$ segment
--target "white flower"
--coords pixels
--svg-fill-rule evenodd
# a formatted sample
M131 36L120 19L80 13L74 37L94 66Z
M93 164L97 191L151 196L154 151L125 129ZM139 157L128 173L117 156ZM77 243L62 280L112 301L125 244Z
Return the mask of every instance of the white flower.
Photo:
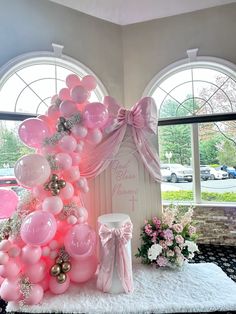
M196 243L192 241L186 240L185 242L185 246L189 247L188 248L188 251L192 253L196 251L198 251L198 247Z
M154 244L149 248L148 253L148 257L152 262L152 260L156 260L157 257L161 254L162 250L162 246L158 244Z

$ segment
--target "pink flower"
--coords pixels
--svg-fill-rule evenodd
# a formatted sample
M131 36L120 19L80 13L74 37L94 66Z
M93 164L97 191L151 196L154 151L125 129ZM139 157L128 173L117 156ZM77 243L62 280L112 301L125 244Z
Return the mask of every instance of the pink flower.
M145 228L145 233L150 236L152 233L152 228L150 224L145 225L145 226L144 230Z
M177 255L181 254L181 250L177 245L174 249L174 250Z
M175 239L178 244L183 244L184 243L184 239L181 235L177 235L176 237L175 235Z
M158 243L161 245L163 249L167 249L167 246L166 241L162 240Z
M183 227L182 224L174 224L172 228L174 229L174 231L178 232L176 233L181 233L183 231Z
M157 217L153 217L153 219L152 220L156 227L159 228L161 224L161 222Z
M166 243L167 246L172 246L173 245L173 241L169 240L167 240Z
M162 267L167 266L168 262L168 261L165 257L161 256L159 256L156 261L158 266Z
M154 231L152 235L152 242L155 243L156 243L157 238L158 234L157 231Z
M163 233L163 237L167 240L173 240L174 238L174 236L172 230L168 229L166 230L164 230Z
M195 227L190 225L188 231L190 236L195 233L196 233L196 228Z
M169 257L173 257L175 254L173 250L168 250L167 253L168 258Z

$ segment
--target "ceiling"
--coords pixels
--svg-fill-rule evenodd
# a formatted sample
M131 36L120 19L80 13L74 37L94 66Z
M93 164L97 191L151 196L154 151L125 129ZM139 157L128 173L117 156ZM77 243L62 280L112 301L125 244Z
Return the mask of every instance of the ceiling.
M105 20L121 25L131 24L150 20L194 11L225 4L236 2L236 0L49 0L54 2L96 17Z

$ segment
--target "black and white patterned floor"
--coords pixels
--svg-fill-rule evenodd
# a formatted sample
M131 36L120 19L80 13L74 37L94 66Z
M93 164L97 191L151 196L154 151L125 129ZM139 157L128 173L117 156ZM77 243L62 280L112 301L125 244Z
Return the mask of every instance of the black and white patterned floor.
M236 247L228 246L203 245L199 245L199 251L200 251L194 258L191 262L192 263L198 263L211 262L217 264L228 276L229 277L236 282ZM0 301L0 313L6 313L5 310L6 304L1 299ZM236 311L230 311L226 312L212 312L210 313L232 314L236 314ZM95 309L94 314L96 314L96 310ZM200 313L198 314L202 314L204 313Z

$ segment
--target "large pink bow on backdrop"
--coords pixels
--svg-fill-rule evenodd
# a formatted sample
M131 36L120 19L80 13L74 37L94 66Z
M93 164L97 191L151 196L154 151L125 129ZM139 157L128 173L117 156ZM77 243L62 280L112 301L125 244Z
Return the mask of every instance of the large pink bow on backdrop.
M132 128L132 135L138 152L146 168L155 181L161 182L160 164L158 155L155 148L150 141L148 137L152 134L156 134L157 130L157 110L155 102L152 97L146 97L141 100L129 110L121 107L117 104L113 98L106 96L103 103L107 106L109 113L109 121L106 127L107 135L100 144L96 146L95 151L89 150L84 154L80 169L81 171L81 175L87 177L95 177L105 170L118 152L125 135L127 127Z
M120 279L125 292L129 293L133 291L133 282L131 264L131 259L128 254L129 254L125 246L132 237L132 223L127 223L118 228L109 228L106 224L101 224L99 230L99 234L101 241L103 249L101 251L101 264L98 276L97 283L97 287L104 292L109 292L111 287L115 262L116 261L117 270L119 278Z

